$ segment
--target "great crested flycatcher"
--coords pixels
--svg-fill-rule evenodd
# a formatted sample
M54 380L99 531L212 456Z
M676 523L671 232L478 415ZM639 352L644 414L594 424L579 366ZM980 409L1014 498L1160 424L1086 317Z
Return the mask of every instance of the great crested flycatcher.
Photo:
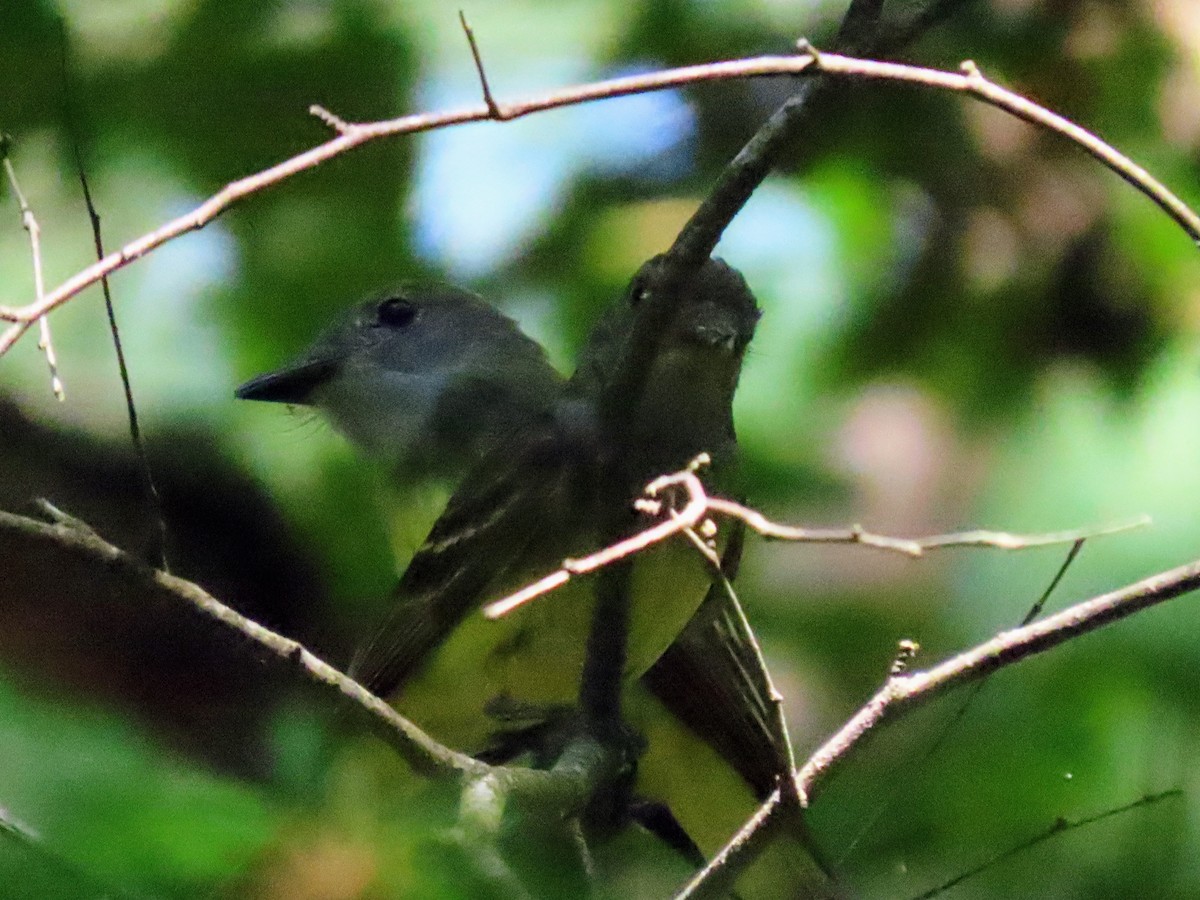
M525 427L551 407L562 392L565 380L550 364L541 345L524 334L513 321L470 292L442 284L405 284L348 310L328 327L300 357L281 369L254 378L237 388L236 397L315 407L357 448L383 469L382 489L397 571L402 571L443 510L455 483L512 432Z
M643 296L653 262L636 278L622 303L602 322L564 396L542 417L493 451L467 476L401 579L389 620L357 658L354 671L362 682L446 743L472 752L486 748L499 725L491 711L522 708L535 718L539 709L574 704L578 694L594 597L594 581L583 578L492 623L476 613L482 605L518 589L559 566L564 558L584 555L608 540L614 517L633 517L631 502L653 476L682 467L700 451L710 452L715 463L704 476L714 484L731 474L736 450L730 407L743 357L760 313L741 276L718 261L709 261L667 305ZM706 563L682 537L641 554L633 567L625 677L640 677L679 635L706 595L711 579ZM626 373L605 367L609 358L628 359L637 351L643 372L626 388ZM665 309L652 334L638 328L639 319ZM628 407L612 421L604 406Z
M356 444L409 478L423 474L454 475L485 459L460 488L399 586L397 609L355 664L360 677L377 692L398 696L397 706L446 742L476 750L498 723L484 712L502 699L536 705L571 702L577 688L591 601L586 579L574 596L545 596L510 623L488 623L471 614L477 605L598 544L597 480L602 465L615 472L626 502L652 476L679 467L702 449L714 456L718 475L728 475L736 449L730 407L742 358L759 313L740 274L712 260L681 290L668 314L649 335L642 319L650 262L621 303L598 324L566 390L537 345L475 295L446 288L408 288L358 308L322 336L296 364L246 383L237 396L318 406ZM638 719L646 712L646 688L710 746L686 747L695 737L673 728L675 754L719 753L761 797L771 790L785 760L761 671L747 649L748 636L724 592L716 587L684 632L674 639L708 587L709 576L689 546L655 549L635 570L635 608L627 673L644 677L635 694ZM712 822L700 802L684 827L709 831L704 850L728 834L726 821ZM646 372L629 387L617 371L639 337ZM603 405L618 408L616 421L604 422ZM653 762L659 749L652 739L646 762ZM637 397L612 396L613 390L637 392Z

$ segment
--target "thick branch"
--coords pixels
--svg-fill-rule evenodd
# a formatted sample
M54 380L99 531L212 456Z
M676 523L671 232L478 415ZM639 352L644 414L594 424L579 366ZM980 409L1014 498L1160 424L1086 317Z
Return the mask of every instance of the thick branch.
M166 598L177 603L181 601L210 620L235 631L281 661L302 670L307 679L332 694L351 700L351 708L370 729L395 748L415 770L429 777L482 774L488 768L474 759L443 747L356 682L306 650L303 646L262 626L221 603L193 583L150 568L104 540L82 523L57 513L58 522L52 525L0 510L0 532L6 552L15 560L34 546L94 565L96 579L117 579L121 584L121 590ZM54 578L52 569L46 577Z
M710 256L724 231L810 120L813 99L822 86L822 78L810 78L800 85L794 94L785 101L757 131L722 172L716 183L679 233L666 255L683 271L693 271ZM871 54L877 39L884 0L851 0L841 22L835 42L835 49L841 52Z
M84 524L46 506L57 521L53 525L0 510L0 558L16 560L39 557L39 573L52 580L57 570L82 563L92 584L116 581L115 591L182 604L240 636L298 672L338 702L349 700L348 708L363 725L395 749L417 773L427 777L460 779L471 796L491 798L491 819L498 822L507 801L546 816L569 818L584 809L592 796L610 780L621 763L616 755L586 739L572 743L551 772L514 767L491 766L442 746L375 695L292 640L279 635L227 607L191 582L151 569L103 539ZM488 817L478 807L472 813L473 818Z
M1046 619L1004 633L925 672L893 673L883 687L795 773L795 787L807 805L836 769L847 761L885 723L894 721L954 687L975 682L1004 667L1125 618L1143 610L1200 588L1200 560L1150 577L1126 587L1080 603ZM752 818L701 873L696 876L678 896L692 898L715 896L713 885L725 884L748 866L767 843L760 832L770 832L775 818L788 809L780 790L776 789Z
M1077 604L1054 615L1000 635L927 671L893 675L871 700L806 762L797 775L798 785L803 795L810 798L836 767L844 762L881 725L908 713L921 704L953 688L979 679L1001 668L1055 647L1073 638L1120 620L1142 610L1200 588L1200 565L1198 561L1155 575L1126 587Z

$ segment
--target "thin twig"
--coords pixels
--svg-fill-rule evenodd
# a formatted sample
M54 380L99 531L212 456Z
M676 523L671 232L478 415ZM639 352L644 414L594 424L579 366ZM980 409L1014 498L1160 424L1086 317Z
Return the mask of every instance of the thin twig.
M944 534L914 539L890 537L869 532L859 526L837 529L810 529L779 525L751 508L730 500L709 496L695 473L696 464L708 458L702 454L688 469L657 478L646 487L644 497L634 503L638 509L651 515L667 514L663 520L629 537L582 558L564 560L559 569L517 591L484 607L484 615L491 619L500 618L532 600L563 586L574 576L590 573L696 527L711 514L739 519L756 532L769 539L811 543L858 544L917 558L929 551L954 547L988 547L1012 551L1063 543L1073 543L1085 538L1114 534L1147 525L1151 521L1146 515L1129 522L1106 527L1027 535L981 530ZM663 503L658 496L677 490L686 491L686 503L679 509Z
M124 394L131 441L137 458L150 513L156 524L156 539L148 554L165 571L169 571L167 556L167 527L161 500L141 431L129 373L118 326L108 277L104 276L100 280L108 322ZM64 119L72 148L79 180L91 226L97 259L102 260L105 256L102 236L101 219L91 193L82 151L82 138L77 130L77 120L73 114L67 32L64 22L60 21L61 59L64 90Z
M309 114L317 118L333 131L340 135L346 135L352 131L356 126L350 123L318 104L314 104L309 107Z
M499 105L501 118L510 119L581 103L713 81L741 78L826 74L831 76L913 84L970 95L1025 120L1055 132L1076 143L1162 208L1195 241L1200 243L1200 217L1150 174L1094 135L1058 115L985 79L974 67L958 73L822 53L819 64L811 54L760 57L698 65L613 79L563 90L528 100ZM35 302L20 308L0 306L0 319L13 323L0 336L1 355L39 318L96 281L182 234L202 228L230 207L251 195L373 140L496 118L486 104L448 112L417 114L380 122L348 125L342 122L337 137L254 175L233 182L192 211L135 240L72 277ZM326 123L342 121L327 112Z
M29 235L36 299L39 304L45 297L43 270L40 243L40 227L30 205L21 189L10 157L11 139L7 134L0 136L0 154L3 158L3 165L18 205L22 226ZM65 400L65 390L59 374L48 318L44 313L36 317L40 331L38 347L44 353L50 373L52 390L56 398L61 402Z
M909 768L918 773L929 765L965 717L979 695L990 681L987 677L973 683L959 706L943 725L938 735L927 747L918 761ZM910 778L891 778L892 786L879 804L859 825L855 836L849 840L841 850L837 863L844 864L861 841L882 815L893 807L908 785ZM1080 538L1071 547L1064 560L1046 588L1025 614L1018 625L1026 626L1039 615L1082 549L1086 539ZM900 670L894 663L891 675L900 674L909 668L910 658ZM915 642L900 642L911 644L916 647Z
M465 15L464 11L460 9L459 14L460 23L468 43L480 82L483 99L492 118L502 121L506 118L492 94L481 55L474 32Z
M780 812L785 806L782 791L777 788L746 822L738 832L675 896L675 900L698 900L725 896L737 877L765 848L771 839L774 823L778 821Z
M938 886L915 897L911 900L930 900L963 882L1059 835L1166 800L1183 796L1183 790L1173 789L1154 794L1144 796L1133 802L1086 817L1078 819L1059 818L1042 832L996 855L984 862Z
M690 499L686 506L663 521L630 537L581 559L565 559L560 569L510 595L484 607L484 615L490 619L498 619L510 613L531 600L566 584L573 576L587 574L656 544L697 524L703 519L707 506L707 496L698 477L689 469L656 479L644 491L650 499L676 485L684 485L688 490Z
M1152 523L1148 516L1141 516L1128 522L1102 527L1026 535L980 529L918 538L902 538L877 534L865 530L859 525L842 528L816 529L787 526L776 523L754 510L730 500L711 497L707 501L709 512L738 518L766 539L810 543L858 544L917 558L924 556L927 551L957 547L987 547L1005 550L1017 550L1074 542L1088 538L1114 534L1147 526Z
M0 510L0 530L56 546L74 556L94 560L106 571L118 573L154 593L163 594L184 602L207 618L235 631L280 660L305 673L308 679L352 701L352 707L364 713L376 732L398 750L414 769L425 775L481 774L487 771L486 765L443 747L360 685L314 655L297 642L271 631L221 603L193 583L157 570L149 569L120 549L108 543L89 528L79 528L68 516L51 525Z
M311 654L302 645L281 636L227 608L192 583L149 569L89 531L65 524L50 525L0 511L0 531L57 548L76 558L92 561L107 577L118 577L185 602L205 616L235 630L335 695L349 699L374 731L396 748L421 775L512 779L505 793L554 798L558 803L575 804L605 764L592 748L580 748L585 764L558 777L559 773L491 767L441 746L360 685ZM973 681L1034 654L1200 587L1200 561L1153 576L1114 592L1085 601L1044 620L1001 635L926 672L897 675L796 773L796 789L807 804L838 765L843 763L883 722L895 719L953 687ZM778 788L746 829L722 857L726 867L736 867L741 847L759 844L779 809L787 807Z
M1029 624L1040 616L1053 592L1055 591L1078 556L1086 542L1086 538L1080 537L1071 547L1059 568L1042 594L1029 609L1020 622L1021 627Z
M668 289L673 279L683 280L709 258L727 227L789 150L811 125L815 99L825 88L829 79L819 77L819 66L813 65L818 77L804 78L793 92L754 133L736 155L722 170L713 186L679 232L665 256L668 261ZM865 56L875 55L884 0L850 0L834 40L834 51ZM818 55L810 54L815 65Z
M820 70L829 74L878 80L903 82L968 94L1028 122L1059 134L1077 144L1108 168L1159 205L1196 243L1200 244L1200 217L1179 198L1141 167L1095 135L1067 119L984 77L973 61L963 61L959 74L893 63L864 60L825 53L820 56Z

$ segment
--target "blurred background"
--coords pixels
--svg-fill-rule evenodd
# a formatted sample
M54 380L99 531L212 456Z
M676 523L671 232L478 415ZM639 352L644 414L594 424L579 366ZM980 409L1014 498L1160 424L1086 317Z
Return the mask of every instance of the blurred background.
M1195 558L1200 548L1200 259L1188 238L1146 199L1066 142L961 97L867 83L826 95L812 128L734 222L717 252L744 273L764 308L735 409L752 503L781 520L913 535L975 527L1047 532L1153 516L1152 528L1088 542L1050 603L1055 608ZM517 318L566 372L589 326L644 259L665 248L722 167L790 89L782 79L709 85L374 143L257 196L115 275L111 281L138 408L163 502L172 570L340 665L378 618L395 575L377 503L378 477L312 415L232 399L235 385L292 357L343 307L402 278L438 278L471 287ZM38 580L0 577L0 808L42 836L41 850L0 837L0 891L5 897L178 896L339 897L451 894L419 810L379 810L370 784L349 784L331 801L325 711L248 651L177 615L65 588L51 571ZM42 228L47 284L55 285L91 262L91 236L72 159L77 137L111 250L193 207L225 185L325 140L328 132L305 111L315 102L354 122L478 103L479 86L454 8L435 2L210 0L12 1L0 6L0 128L13 136L12 161ZM858 895L911 897L1053 826L1177 787L1182 796L1065 834L1005 861L948 894L954 897L1195 897L1200 887L1200 601L1186 597L997 675L932 759L926 753L964 698L957 693L884 733L831 783L813 810L814 829ZM799 754L814 748L879 686L901 638L917 639L928 664L1017 623L1060 567L1067 549L945 551L918 562L861 549L751 544L739 585L786 699ZM1189 0L972 0L904 55L946 69L970 57L988 74L1101 134L1196 206L1200 201L1200 7ZM56 403L32 333L0 360L0 506L25 513L44 496L134 553L151 553L158 528L136 467L100 291L93 288L51 318L68 399ZM828 45L842 0L463 1L501 101L627 72L787 50L800 35ZM0 186L0 303L19 306L34 295L27 238L8 184ZM61 19L70 43L69 121L65 113Z

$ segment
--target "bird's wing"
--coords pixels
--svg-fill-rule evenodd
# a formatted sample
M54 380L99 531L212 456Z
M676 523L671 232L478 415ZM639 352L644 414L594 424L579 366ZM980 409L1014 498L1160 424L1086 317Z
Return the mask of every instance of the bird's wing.
M677 717L712 746L741 775L761 800L775 788L777 777L787 769L786 744L772 708L769 681L753 648L753 640L737 602L718 582L713 584L699 610L679 637L643 676L643 684ZM732 579L739 563L744 535L742 524L737 522L721 564L727 578Z
M540 544L557 545L545 537L552 528L572 477L572 461L557 430L544 424L511 439L488 456L457 489L423 545L414 556L395 591L393 609L373 638L355 655L350 673L376 695L388 696L403 686L465 617L489 599L495 587L507 583L512 572L527 568L529 551Z
M737 773L757 799L753 804L740 803L716 771L707 791L734 805L739 825L777 786L778 778L789 777L787 738L773 708L771 686L738 600L719 583L714 583L700 609L677 639L642 678L640 683L694 734L712 749ZM810 900L844 900L846 894L811 836L801 815L791 816L791 824L737 884L745 896L777 896ZM685 831L703 845L712 843L712 827L730 813L705 806L704 798L667 798L670 807L680 813L690 813L680 819ZM740 560L744 529L739 522L721 563L726 577L731 580ZM695 767L703 765L701 756L694 753ZM732 830L719 836L720 843L733 834ZM690 801L679 807L670 800Z

